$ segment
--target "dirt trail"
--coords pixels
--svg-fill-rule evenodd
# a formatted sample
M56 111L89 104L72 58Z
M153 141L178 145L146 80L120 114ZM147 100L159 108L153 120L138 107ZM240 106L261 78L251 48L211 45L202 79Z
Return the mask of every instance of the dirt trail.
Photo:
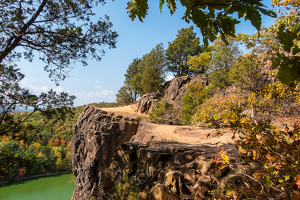
M223 148L227 150L229 154L233 156L237 156L238 152L234 145L236 141L232 139L233 133L229 128L222 128L218 129L201 127L187 126L167 125L150 123L148 115L137 113L135 105L130 105L128 106L112 108L100 108L104 110L117 113L121 115L126 115L136 117L140 117L142 120L137 134L132 139L133 142L150 143L158 146L162 144L165 146L184 146L184 147L201 149L211 155L215 155Z

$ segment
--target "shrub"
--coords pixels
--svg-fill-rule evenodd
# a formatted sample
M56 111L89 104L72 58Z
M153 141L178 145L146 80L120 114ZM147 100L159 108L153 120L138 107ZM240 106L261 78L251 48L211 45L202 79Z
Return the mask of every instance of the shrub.
M293 129L278 130L278 127L272 126L270 118L285 115L292 116L292 111L289 104L298 102L299 86L292 87L288 87L279 83L275 83L264 87L261 94L253 100L251 95L248 99L250 104L254 103L257 107L257 114L254 119L244 115L237 115L236 122L233 127L233 130L240 133L240 140L237 141L236 146L241 154L240 159L247 166L246 170L238 171L242 176L242 183L237 187L231 187L232 193L249 198L260 199L300 199L300 146L300 127L299 121L295 121ZM229 158L223 151L222 155L223 161L221 168L232 165ZM218 196L222 199L222 194Z
M199 83L191 84L188 87L188 91L185 93L184 93L182 101L182 108L183 106L181 113L182 115L181 122L183 125L192 123L191 122L192 116L194 115L197 107L204 101L207 96L206 92L205 87L201 82L197 82Z
M164 99L159 102L155 102L152 107L150 113L149 111L150 120L154 123L160 124L164 124L168 122L168 120L174 118L175 115L173 113L174 109L174 105L166 100Z
M195 115L192 118L193 123L195 124L199 122L205 123L208 126L213 126L218 127L222 123L234 125L236 123L237 123L243 110L244 110L247 102L245 95L242 94L241 91L235 88L230 88L225 93L219 92L212 97L206 100L204 103L197 107Z

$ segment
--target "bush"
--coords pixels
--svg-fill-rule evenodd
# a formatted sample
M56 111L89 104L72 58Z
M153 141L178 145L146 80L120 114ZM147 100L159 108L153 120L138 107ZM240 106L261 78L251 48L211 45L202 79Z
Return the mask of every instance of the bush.
M155 102L152 107L150 112L149 113L150 118L151 122L159 124L166 124L169 120L174 118L177 115L173 113L175 109L173 104L164 99L159 102Z
M207 90L206 90L204 85L200 82L197 83L188 85L188 91L185 93L184 93L182 101L182 106L183 108L181 112L182 115L181 122L183 125L190 124L191 122L192 117L195 113L196 112L196 108L207 98Z
M219 120L234 122L233 130L239 133L240 140L237 141L236 146L241 154L240 158L242 163L247 166L246 170L242 170L238 171L241 176L242 181L238 186L228 187L231 191L230 194L238 194L241 198L268 199L300 199L300 125L299 121L295 121L293 129L278 130L278 127L273 126L271 122L271 117L278 117L283 115L291 117L293 113L289 104L299 102L299 84L292 87L288 87L280 83L275 83L266 86L262 89L262 93L253 99L253 94L249 96L248 101L249 105L255 104L257 109L257 115L253 118L242 114L229 117L223 113L230 113L224 108L230 108L230 104L220 98L221 102L225 102L225 106L219 105L224 109L219 109L219 114L213 109L208 106L214 105L215 97L206 102L206 109L201 106L202 113L207 113L207 110L212 111L207 119L211 119L213 115L217 115ZM222 154L223 162L222 168L232 165L229 158L224 150ZM224 195L220 193L217 199L223 199Z
M245 96L241 92L241 91L235 88L230 88L232 89L227 89L227 91L223 93L221 92L216 93L214 96L206 100L204 103L197 107L195 115L194 114L191 121L195 124L199 122L204 123L208 126L213 126L218 127L222 123L234 125L236 123L238 123L242 112L245 108L247 102Z

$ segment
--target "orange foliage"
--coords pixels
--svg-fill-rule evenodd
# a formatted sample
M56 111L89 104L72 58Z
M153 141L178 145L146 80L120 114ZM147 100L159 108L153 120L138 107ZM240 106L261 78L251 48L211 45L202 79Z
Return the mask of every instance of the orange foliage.
M58 146L60 145L60 139L56 139L55 138L54 143L53 145L57 147Z
M65 144L66 142L66 140L60 140L61 144Z
M23 167L19 169L19 175L20 177L25 176L26 172L26 168L24 167Z
M43 156L42 152L40 152L39 151L38 156Z
M69 149L71 147L71 143L72 142L68 141L67 146Z
M6 143L10 141L9 140L7 137L3 137L2 140L2 142Z
M22 141L21 139L20 144L23 148L26 148L27 144L23 142L25 141L23 139Z

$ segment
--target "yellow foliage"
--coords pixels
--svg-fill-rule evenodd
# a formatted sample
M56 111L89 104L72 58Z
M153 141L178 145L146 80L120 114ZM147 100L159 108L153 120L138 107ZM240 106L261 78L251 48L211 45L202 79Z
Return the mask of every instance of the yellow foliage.
M211 59L211 53L209 52L204 52L206 53L202 53L197 56L188 56L188 62L187 62L189 65L189 69L192 70L199 70L200 67L204 66L204 67L208 65L208 64Z
M66 159L69 160L71 160L72 156L71 157L71 152L69 150L66 155Z
M196 113L193 117L193 121L196 123L201 122L206 123L208 126L215 125L220 122L229 123L234 123L242 117L239 116L242 110L242 108L246 103L246 98L241 94L240 90L234 88L229 91L229 94L217 94L212 97L213 98L208 99L202 104L197 108L197 112ZM242 119L245 121L248 119L244 118Z
M20 144L24 149L27 145L26 142L25 144L23 139L22 141L21 139Z
M58 166L61 165L62 161L63 160L59 157L56 162L57 167Z
M34 142L32 145L34 150L35 150L40 146L42 145L37 142Z
M60 156L62 156L60 152L56 152L54 156L60 158L62 157Z
M272 0L272 5L275 6L287 6L291 5L297 7L299 7L300 5L300 1L298 0Z

